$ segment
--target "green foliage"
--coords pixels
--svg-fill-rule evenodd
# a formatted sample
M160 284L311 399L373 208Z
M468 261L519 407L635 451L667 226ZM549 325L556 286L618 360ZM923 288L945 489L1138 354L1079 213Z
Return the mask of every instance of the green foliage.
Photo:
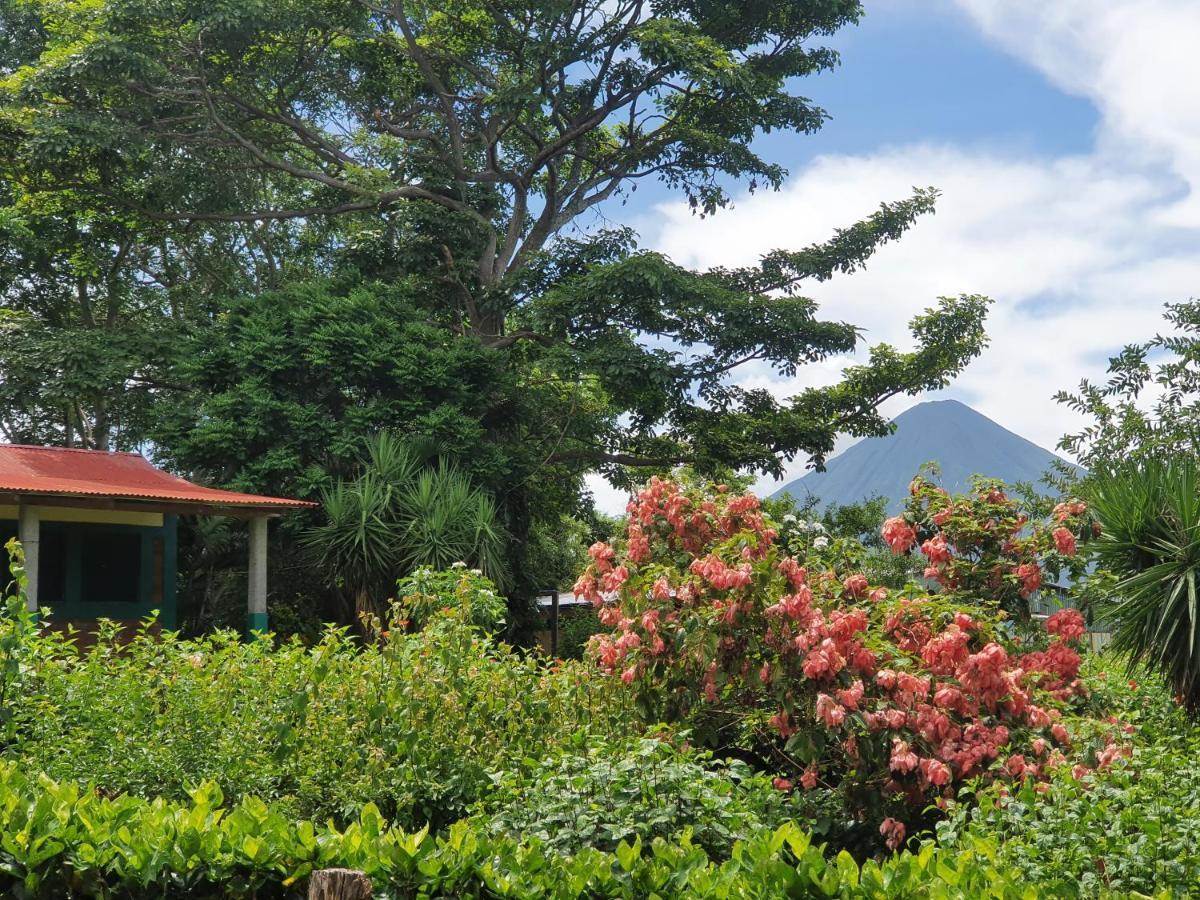
M833 387L812 387L787 403L736 384L735 369L754 362L790 377L802 366L853 352L862 337L853 324L823 320L799 286L854 271L934 208L936 190L920 189L810 247L766 251L756 265L694 273L638 246L627 228L564 239L578 217L656 176L706 214L728 204L728 184L779 187L786 171L755 153L755 136L776 129L815 132L826 114L794 90L798 79L833 68L838 55L820 42L861 15L857 0L799 0L786 4L648 4L624 0L600 13L592 0L435 4L420 2L378 10L341 0L271 0L237 8L180 5L176 0L104 0L63 16L56 0L29 0L13 18L37 22L38 39L0 79L0 129L12 178L54 198L67 191L140 222L187 221L200 233L244 226L251 234L233 256L247 269L297 256L307 277L334 270L359 284L402 284L414 296L431 343L490 350L521 397L513 444L533 436L543 447L540 472L578 491L577 476L597 467L619 480L627 464L659 471L678 462L775 470L796 453L824 459L839 433L882 434L888 423L874 409L883 398L941 386L981 351L987 302L976 295L944 300L911 321L914 348L906 353L882 344ZM225 458L269 470L312 465L313 455L290 460L286 447L247 454L235 445L277 437L284 429L224 435ZM197 382L181 376L176 435L215 438ZM273 384L259 381L245 396L268 407ZM354 353L369 359L383 351L368 333ZM324 362L333 382L348 353ZM263 337L287 334L284 312ZM358 408L359 395L351 392L332 406Z
M412 628L418 629L427 626L438 613L446 612L486 632L495 632L503 626L508 605L492 583L477 570L472 570L460 563L447 570L435 570L430 567L421 567L398 582L396 597L403 616Z
M418 439L471 466L468 474L490 485L513 466L511 449L487 440L487 431L501 426L511 384L496 356L429 325L408 284L361 286L350 281L316 280L291 284L277 291L235 298L210 327L194 329L181 349L176 376L188 389L166 393L157 411L154 438L164 460L180 470L201 473L229 486L314 498L332 473L349 475L360 460L366 440L388 429L403 439Z
M474 486L460 470L443 460L431 461L415 447L384 430L370 440L360 474L352 482L341 481L321 493L325 521L311 528L304 538L305 545L348 592L359 615L380 611L382 601L397 578L421 567L445 569L458 562L478 567L495 582L507 582L503 558L504 536L495 502L487 493Z
M1200 567L1200 474L1195 457L1181 455L1164 460L1150 458L1090 474L1086 487L1100 533L1091 546L1096 564L1113 579L1098 607L1097 616L1113 627L1113 649L1128 653L1131 667L1143 664L1162 674L1193 716L1200 715Z
M665 735L632 741L578 740L552 754L495 774L497 790L481 804L492 833L537 838L557 852L573 854L589 846L610 853L623 841L650 843L655 837L677 842L685 832L714 859L726 856L737 840L744 840L765 827L775 827L798 812L765 776L756 776L744 762L714 763L708 755L681 751Z
M236 633L224 632L187 642L171 634L144 634L125 646L104 639L83 653L54 636L43 637L16 707L14 757L58 779L94 782L101 792L182 800L199 781L212 779L231 800L253 795L275 801L291 815L347 820L369 801L402 826L446 825L492 786L488 776L516 756L540 753L580 731L614 729L625 706L602 679L587 679L575 664L548 672L535 656L522 657L451 618L438 616L426 630L409 636L394 628L383 643L361 646L342 631L330 631L311 649L293 641L274 648L267 638L245 644Z
M9 556L12 581L0 599L0 749L5 747L14 739L16 728L15 722L23 694L23 681L27 676L33 654L32 640L36 627L33 614L28 610L24 591L26 582L23 551L19 543L13 540L4 547Z
M1098 385L1085 380L1080 383L1077 393L1059 392L1055 399L1092 420L1082 431L1062 437L1059 447L1072 453L1086 468L1114 466L1133 457L1167 457L1177 454L1196 455L1200 445L1200 300L1166 305L1165 319L1176 333L1159 334L1144 343L1127 345L1120 354L1110 359L1107 382Z
M964 803L938 830L939 840L947 852L985 840L1000 848L999 862L1027 883L1038 885L1041 896L1072 898L1143 896L1189 896L1194 893L1200 864L1200 773L1194 763L1200 751L1200 732L1152 676L1125 683L1120 676L1125 661L1118 657L1101 657L1090 681L1117 715L1134 727L1132 758L1107 770L1077 778L1064 771L1052 781L1044 795L1025 788L1007 799L990 792L979 797L977 808Z
M562 659L583 659L589 639L594 635L602 631L605 627L600 623L596 609L589 607L560 616L558 657Z
M31 898L74 897L300 897L308 874L317 868L344 867L365 871L382 897L501 896L519 898L637 898L654 897L757 898L775 896L926 898L984 897L1011 900L1039 897L1036 889L995 866L996 846L980 839L970 850L947 853L928 846L916 855L905 853L882 863L868 861L860 867L846 852L829 859L795 823L758 832L735 848L727 861L716 863L689 840L619 843L610 854L589 847L574 855L557 854L538 840L489 835L486 822L464 820L440 836L390 827L370 805L342 829L292 819L278 807L250 797L226 806L220 789L210 782L197 785L182 802L148 801L128 795L110 799L88 789L27 774L14 764L0 763L0 890L9 895Z

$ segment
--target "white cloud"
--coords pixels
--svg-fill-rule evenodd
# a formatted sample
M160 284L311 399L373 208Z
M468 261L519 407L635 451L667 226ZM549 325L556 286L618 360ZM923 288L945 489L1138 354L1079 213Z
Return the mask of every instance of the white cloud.
M833 230L870 212L882 200L905 197L913 185L935 185L943 192L936 215L922 220L900 241L882 249L863 272L806 287L826 316L866 327L867 343L886 341L908 346L907 321L942 295L984 293L996 300L987 325L992 344L946 392L1048 449L1080 421L1051 398L1057 390L1073 388L1081 378L1102 379L1108 356L1130 341L1143 340L1162 329L1162 303L1200 294L1200 119L1200 79L1191 77L1193 49L1200 45L1200 1L1183 0L955 0L986 36L1037 69L1062 89L1090 98L1102 115L1094 148L1086 154L1048 159L953 145L910 145L866 155L825 156L797 169L783 191L742 197L734 208L705 221L692 216L684 204L663 204L639 228L646 241L687 266L744 265L775 246L796 247L827 238ZM766 369L743 372L740 379L786 398L807 384L833 381L846 359L805 368L797 378L785 381ZM883 408L893 416L918 400L898 397ZM803 473L804 460L789 469L789 478Z
M1187 197L1158 211L1161 223L1200 226L1200 119L1194 114L1200 103L1200 80L1194 76L1196 46L1200 46L1200 5L1193 0L986 0L955 0L988 37L1036 68L1062 89L1091 99L1100 111L1104 122L1098 149L1102 154L1134 164L1164 165L1188 185Z
M937 184L943 193L936 215L922 220L900 241L881 249L865 271L810 287L825 315L866 326L868 341L908 345L907 321L938 296L980 291L995 299L988 326L991 344L949 390L993 419L1048 448L1078 421L1050 398L1056 390L1073 387L1081 377L1101 377L1106 358L1124 342L1150 336L1159 326L1162 300L1187 296L1189 286L1200 284L1200 258L1163 251L1163 226L1147 227L1147 219L1178 195L1172 179L1117 168L1099 155L1046 160L1005 157L945 146L921 145L865 156L822 157L798 173L780 193L744 198L735 209L708 220L697 220L677 204L659 208L661 227L652 241L676 260L694 266L747 263L772 245L798 246L828 235L833 227L869 212L880 200L902 197L912 184ZM786 398L808 384L830 382L846 359L804 369L795 379L781 380L765 369L744 374L744 381ZM884 408L893 415L917 400L897 399ZM804 468L800 460L790 470L792 477Z

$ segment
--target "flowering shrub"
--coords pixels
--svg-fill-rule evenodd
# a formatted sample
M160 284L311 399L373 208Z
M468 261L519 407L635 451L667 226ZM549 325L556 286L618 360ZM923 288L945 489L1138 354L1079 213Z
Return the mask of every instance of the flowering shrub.
M924 577L936 588L981 605L990 605L1022 617L1028 614L1028 598L1042 587L1045 574L1057 576L1063 568L1078 577L1084 566L1077 556L1077 537L1088 529L1083 519L1087 504L1074 499L1055 506L1050 522L1032 522L996 480L976 479L971 494L955 497L919 475L910 484L910 499L905 513L886 520L881 534L895 554L919 553L925 557Z
M630 686L646 716L689 721L696 735L715 744L737 741L778 773L780 789L837 788L860 820L875 823L888 846L897 848L927 805L948 799L965 779L1041 780L1049 769L1066 762L1072 737L1061 721L1064 708L1087 692L1077 677L1083 619L1074 609L1051 616L1044 632L1018 645L992 593L969 605L958 591L982 585L1019 593L1036 572L1012 573L1025 565L1039 572L1044 533L1035 529L1027 539L1002 494L943 503L918 482L913 496L938 529L905 517L889 520L883 534L895 551L909 551L926 532L923 551L949 591L930 594L914 586L899 592L872 586L861 573L809 569L784 551L754 496L689 489L656 478L629 504L627 534L617 547L599 542L588 550L592 561L574 588L592 601L611 632L594 638L592 648L600 667ZM1070 529L1084 510L1070 508L1059 524Z
M420 567L407 577L400 579L397 585L397 600L400 605L401 619L412 629L421 629L438 613L449 613L467 623L493 633L503 625L508 603L499 593L494 584L477 569L468 569L463 563L456 563L450 569L436 570L428 566Z

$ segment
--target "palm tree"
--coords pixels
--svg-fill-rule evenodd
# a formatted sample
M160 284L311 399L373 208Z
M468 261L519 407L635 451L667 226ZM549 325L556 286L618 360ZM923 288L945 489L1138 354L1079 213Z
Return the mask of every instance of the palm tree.
M353 481L339 481L321 494L326 521L308 531L304 542L352 602L356 615L381 613L383 602L393 593L397 579L424 565L443 569L458 561L479 569L502 589L508 580L503 561L505 535L494 499L451 463L433 457L428 447L403 441L390 432L382 432L368 442L360 474Z
M1113 648L1128 654L1130 670L1142 664L1161 673L1192 716L1200 715L1200 542L1200 471L1194 458L1186 455L1163 459L1149 459L1128 463L1107 472L1095 472L1087 479L1087 493L1102 533L1091 545L1097 564L1116 578L1111 599L1100 604L1100 616L1113 624Z

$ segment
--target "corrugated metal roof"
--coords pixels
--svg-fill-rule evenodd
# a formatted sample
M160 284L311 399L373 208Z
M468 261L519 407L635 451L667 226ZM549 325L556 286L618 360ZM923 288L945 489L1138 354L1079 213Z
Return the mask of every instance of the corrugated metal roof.
M66 496L167 501L190 504L248 508L281 509L304 507L315 505L304 501L233 492L196 485L157 468L138 454L36 446L0 444L0 492L49 496Z

